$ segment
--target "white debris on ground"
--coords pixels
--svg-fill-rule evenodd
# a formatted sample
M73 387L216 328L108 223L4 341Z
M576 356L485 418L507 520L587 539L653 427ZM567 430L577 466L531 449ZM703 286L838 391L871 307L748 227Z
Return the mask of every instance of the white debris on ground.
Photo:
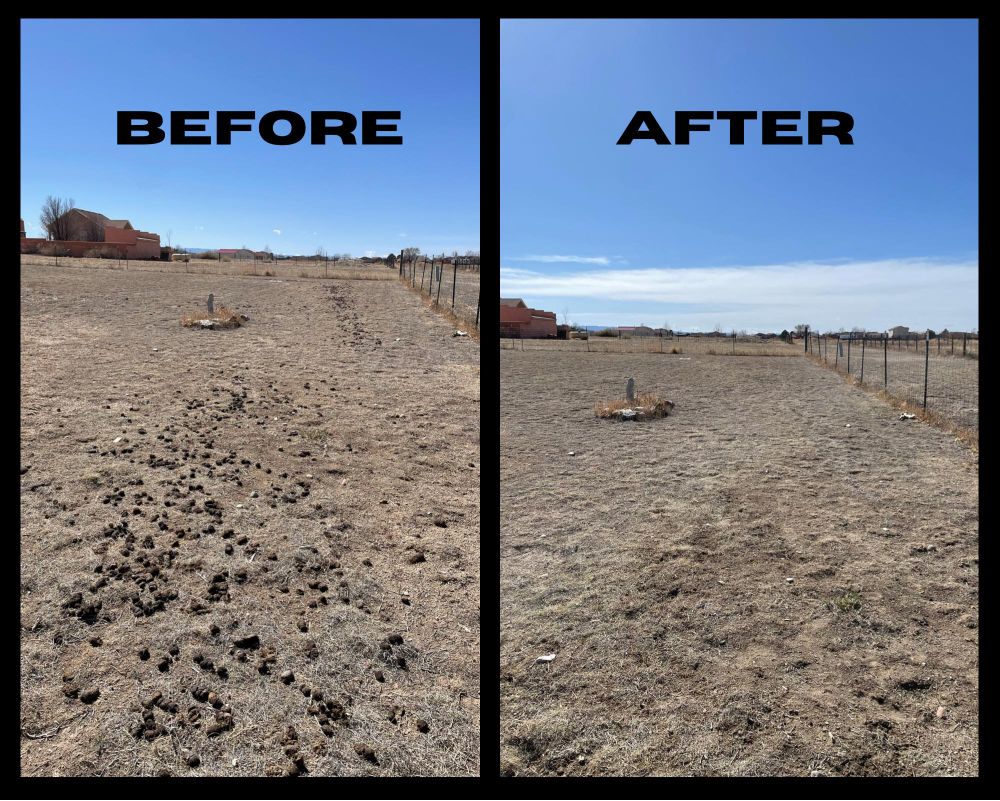
M451 335L454 337L465 337L469 336L468 332L463 331L459 330L457 330Z
M556 655L554 654L543 655L536 658L535 663L548 663L554 660Z
M898 419L902 421L915 419L916 415L911 413L907 413L903 412L905 413L901 413Z

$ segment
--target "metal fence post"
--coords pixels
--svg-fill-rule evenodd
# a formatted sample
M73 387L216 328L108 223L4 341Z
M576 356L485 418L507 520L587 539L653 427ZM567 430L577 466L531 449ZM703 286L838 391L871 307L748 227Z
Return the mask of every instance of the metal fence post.
M839 333L836 340L835 351L835 370L837 370L839 366L839 356L841 347L840 342L840 338Z
M860 382L863 386L864 365L866 336L864 333L862 336L862 350L861 363L860 378Z
M736 352L736 333L737 332L733 331L733 340L732 338L733 346L732 351L734 356Z
M887 390L887 338L884 338L883 342L884 342L884 386Z
M853 336L853 331L849 335L848 343L847 362L847 372L849 376L851 372L850 364L851 348Z
M923 407L926 411L927 405L927 395L928 377L929 355L929 347L925 347L925 367L924 386ZM929 344L929 334L926 334L927 339L925 340L926 344Z
M455 304L455 300L457 280L457 262L453 262L453 281L452 302L452 306L454 310Z
M967 348L967 334L963 332L963 347L962 354L964 358L966 356Z

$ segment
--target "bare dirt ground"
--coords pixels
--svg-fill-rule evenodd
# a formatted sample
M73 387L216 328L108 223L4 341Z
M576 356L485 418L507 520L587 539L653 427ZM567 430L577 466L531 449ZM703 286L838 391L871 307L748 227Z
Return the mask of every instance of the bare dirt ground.
M460 337L394 280L309 280L128 272L30 265L21 268L21 768L24 775L470 775L479 771L479 342ZM182 329L180 316L203 307L208 294L251 319L236 331Z
M978 773L978 458L951 435L918 421L900 422L896 410L807 359L502 351L501 357L501 767L505 775L952 776ZM594 402L621 394L628 376L635 376L638 391L654 392L678 404L669 417L639 424L595 419Z

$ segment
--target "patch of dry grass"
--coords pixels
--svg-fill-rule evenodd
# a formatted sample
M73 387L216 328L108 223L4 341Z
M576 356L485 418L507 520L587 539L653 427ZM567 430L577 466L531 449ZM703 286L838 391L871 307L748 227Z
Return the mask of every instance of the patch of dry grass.
M187 327L195 327L200 325L204 320L211 320L216 328L236 328L241 326L243 321L243 316L236 312L224 306L221 306L213 312L206 312L194 314L186 314L181 319L182 326Z
M633 402L623 399L607 401L600 401L595 404L595 416L604 419L610 419L623 410L630 409L640 412L644 419L666 417L674 407L674 402L661 398L653 393L640 393Z

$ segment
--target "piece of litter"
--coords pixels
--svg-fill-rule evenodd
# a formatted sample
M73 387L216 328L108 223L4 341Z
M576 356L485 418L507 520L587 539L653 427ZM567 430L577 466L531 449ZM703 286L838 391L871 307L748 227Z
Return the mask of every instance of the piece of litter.
M846 428L850 428L851 426L851 424L846 424L845 426Z
M117 443L121 441L122 441L123 437L119 436L120 437L116 437L113 441L113 443Z
M346 478L341 480L341 486L345 486L347 482Z
M945 717L945 709L943 706L939 706L935 712L935 716L940 719Z
M902 421L907 420L911 420L916 418L916 414L907 413L903 412L905 413L901 413L898 419Z
M157 352L159 349L155 347L151 349L153 350L151 351Z
M785 578L786 582L790 584L794 583L794 578L790 577Z
M468 336L468 332L463 331L459 330L457 330L453 333L452 337L466 337Z
M243 508L244 505L241 503L237 503L235 506L235 508L240 509L238 508Z
M575 451L569 451L568 454L570 456L575 456Z
M537 663L548 663L554 660L556 655L554 653L551 654L540 656L534 661Z

